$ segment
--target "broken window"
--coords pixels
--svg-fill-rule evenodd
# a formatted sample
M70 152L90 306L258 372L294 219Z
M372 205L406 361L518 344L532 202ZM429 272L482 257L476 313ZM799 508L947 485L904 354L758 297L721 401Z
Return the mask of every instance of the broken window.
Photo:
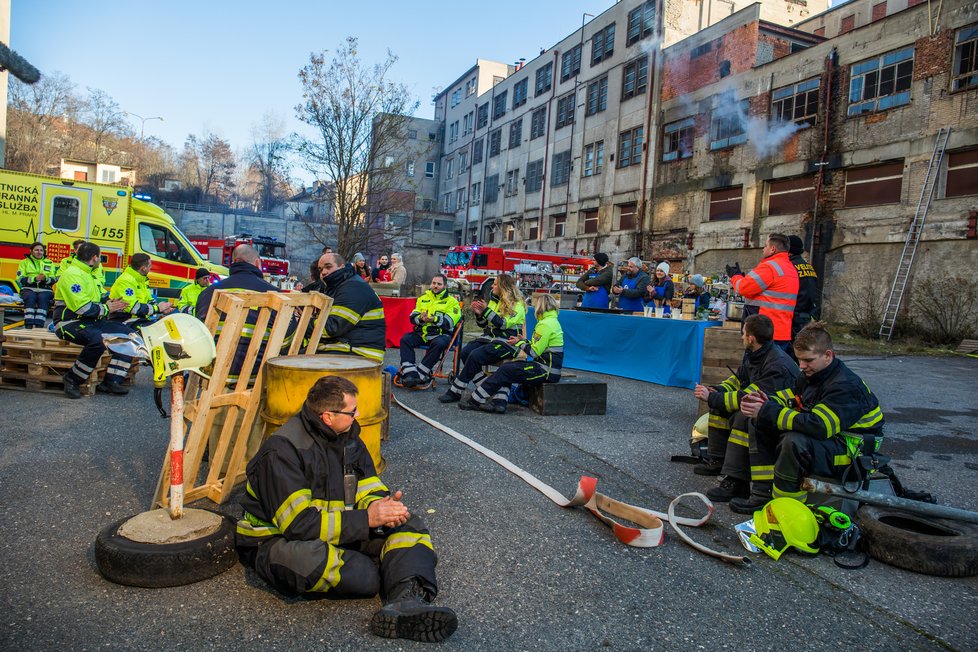
M851 66L851 72L848 115L852 116L884 110L909 103L911 99L911 87L914 59L914 47L909 47Z
M662 161L670 161L691 157L693 150L694 129L695 121L691 117L665 125L663 132L663 150Z
M772 93L772 117L777 122L795 122L800 124L815 125L818 110L820 81L817 77L797 84L776 89Z
M958 31L956 35L952 87L952 91L970 88L978 86L978 24Z

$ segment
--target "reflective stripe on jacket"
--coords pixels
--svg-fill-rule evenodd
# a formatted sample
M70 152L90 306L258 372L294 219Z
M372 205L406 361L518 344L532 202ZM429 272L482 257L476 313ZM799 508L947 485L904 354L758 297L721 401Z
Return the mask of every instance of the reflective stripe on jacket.
M46 290L50 291L51 287L57 280L54 263L48 258L39 259L35 258L32 254L28 253L26 257L20 261L16 275L18 284L23 288L29 288L39 290ZM46 278L40 282L35 279L39 274L43 274Z
M383 361L386 345L386 328L383 306L373 289L361 278L357 276L349 264L342 269L334 272L323 279L326 294L333 298L333 305L328 316L320 344L318 348L319 352L348 352L377 361Z
M83 262L74 259L61 277L58 286L57 300L54 312L54 322L58 323L76 320L87 320L92 321L100 319L106 316L108 312L108 307L101 303L102 291L92 268Z
M512 307L512 312L508 315L502 315L499 311L499 298L492 294L482 315L476 315L476 322L483 330L484 335L490 338L498 338L507 339L512 336L519 336L523 334L522 325L525 321L526 313L526 305L521 301Z
M149 287L149 279L131 267L127 267L114 282L109 295L109 299L122 299L127 305L127 310L110 314L110 318L130 321L134 318L142 318L159 313L159 309Z
M760 261L758 265L744 276L736 275L730 279L737 293L744 297L746 306L753 307L747 311L751 314L759 313L768 316L774 324L774 341L791 341L791 325L799 287L797 272L787 252L778 252Z
M414 326L414 330L419 333L425 342L443 334L451 334L461 317L461 310L457 299L449 294L447 289L436 295L429 289L417 299L415 308L408 318ZM433 321L426 322L420 321L423 315L430 317Z
M717 387L718 391L710 393L706 399L710 408L732 413L739 410L740 402L744 396L755 390L760 390L769 396L780 390L793 387L800 372L798 366L780 347L769 342L756 351L747 351L742 363L735 374L730 376Z

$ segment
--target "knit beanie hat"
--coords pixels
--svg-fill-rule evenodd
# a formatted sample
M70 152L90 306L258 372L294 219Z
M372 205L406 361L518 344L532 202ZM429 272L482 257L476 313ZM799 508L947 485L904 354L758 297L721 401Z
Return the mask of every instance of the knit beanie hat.
M696 274L689 277L689 282L698 288L703 288L705 281L703 275Z
M670 271L670 267L668 262L664 261L657 265L656 271L661 271L668 275Z
M803 253L804 249L803 241L799 236L795 235L788 236L789 242L789 253L792 255L798 255Z
M596 253L594 258L599 265L603 266L608 263L609 259L608 255L604 253Z

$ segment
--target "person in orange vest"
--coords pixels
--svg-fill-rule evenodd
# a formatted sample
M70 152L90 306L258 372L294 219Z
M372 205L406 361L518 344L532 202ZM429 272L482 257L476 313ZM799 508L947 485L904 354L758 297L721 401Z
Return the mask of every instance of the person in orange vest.
M744 317L754 314L762 314L768 316L774 324L774 342L787 352L790 348L792 337L792 323L799 287L798 273L790 259L788 237L782 234L774 233L768 236L762 254L762 261L745 275L740 269L739 263L732 266L727 265L726 270L735 291L745 299Z

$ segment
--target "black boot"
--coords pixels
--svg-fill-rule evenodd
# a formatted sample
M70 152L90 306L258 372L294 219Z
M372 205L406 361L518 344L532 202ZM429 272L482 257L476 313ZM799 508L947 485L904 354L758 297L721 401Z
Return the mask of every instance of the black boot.
M771 497L753 494L746 498L741 498L735 497L731 499L729 505L731 510L736 513L745 514L753 514L757 511L761 510L771 499Z
M464 410L481 410L483 405L475 401L471 396L465 401L461 401L458 405L459 409Z
M80 399L82 396L79 385L67 375L64 378L64 392L66 396L72 399Z
M461 398L461 394L458 394L451 390L448 390L442 395L437 398L442 403L450 403L459 401Z
M693 467L693 471L695 474L703 476L719 476L722 468L722 462L716 462L712 460L700 463Z
M449 608L432 605L430 593L424 589L420 580L416 578L410 578L397 584L388 596L383 607L374 614L370 624L370 630L375 635L387 638L402 638L423 642L441 642L450 636L456 629L458 624L456 614Z
M124 387L119 383L114 383L106 381L103 381L96 386L96 390L99 392L115 395L127 395L129 391L128 387Z
M717 487L707 490L706 495L714 502L728 502L735 498L746 499L750 497L750 485L748 481L737 479L730 476L726 476Z

